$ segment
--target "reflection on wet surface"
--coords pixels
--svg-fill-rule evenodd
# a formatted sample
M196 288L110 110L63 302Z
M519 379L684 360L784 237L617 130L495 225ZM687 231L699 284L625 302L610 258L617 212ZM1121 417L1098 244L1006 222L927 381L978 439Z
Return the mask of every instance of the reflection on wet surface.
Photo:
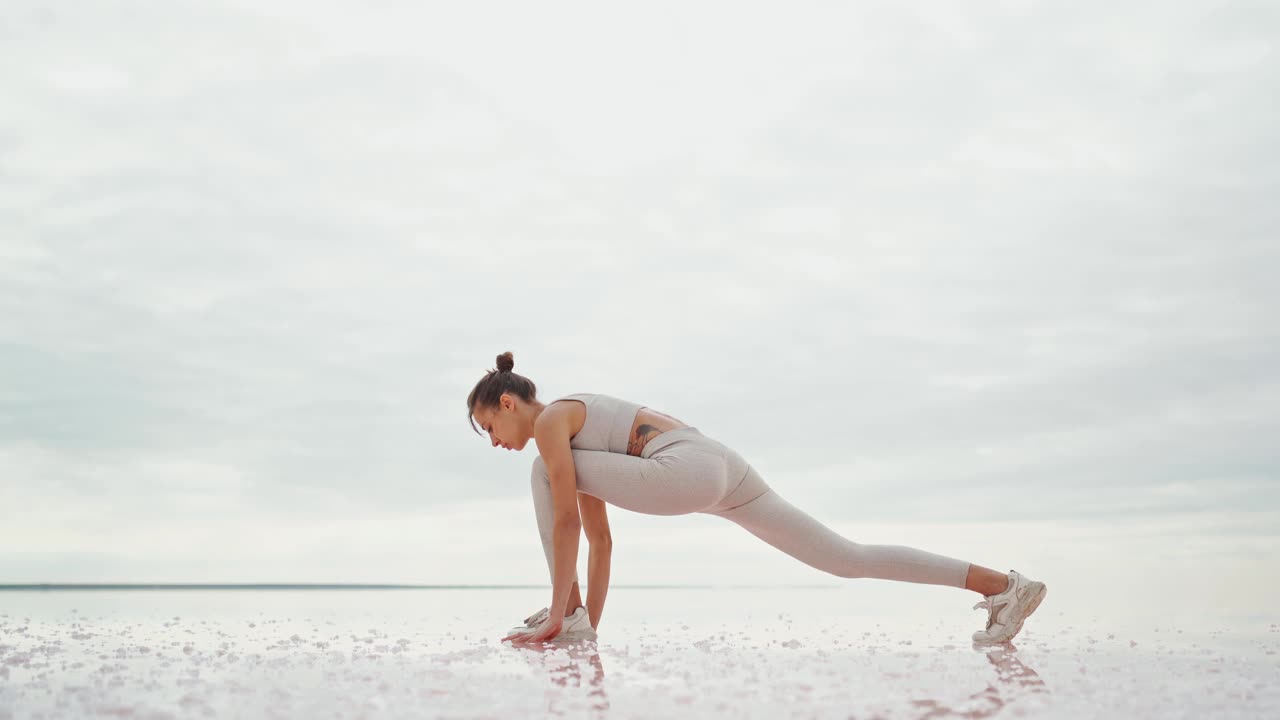
M500 642L503 633L541 593L533 590L202 592L0 593L0 718L95 716L158 718L233 716L244 717L661 717L972 718L1005 717L1275 717L1280 711L1280 625L1252 620L1194 628L1147 622L1111 625L1046 605L1012 645L976 649L967 640L980 618L935 617L847 614L844 591L669 590L612 594L599 640L517 646Z

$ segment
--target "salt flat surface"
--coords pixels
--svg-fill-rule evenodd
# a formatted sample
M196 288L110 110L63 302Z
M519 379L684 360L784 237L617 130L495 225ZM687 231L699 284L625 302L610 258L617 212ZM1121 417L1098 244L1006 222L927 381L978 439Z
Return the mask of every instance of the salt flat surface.
M428 717L487 718L546 716L621 718L684 717L778 718L1101 717L1278 717L1280 707L1280 617L1109 613L1100 617L1054 604L1052 593L1012 646L975 650L967 639L986 614L967 609L977 596L943 588L855 582L834 589L611 589L598 640L519 647L500 642L507 628L546 604L550 589L0 592L0 718L127 717L131 718Z

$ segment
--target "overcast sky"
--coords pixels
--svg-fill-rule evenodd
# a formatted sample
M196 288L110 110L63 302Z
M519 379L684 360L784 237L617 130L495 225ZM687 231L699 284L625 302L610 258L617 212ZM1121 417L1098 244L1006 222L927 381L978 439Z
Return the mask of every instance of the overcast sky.
M608 9L598 3L242 2L77 3L73 9L17 0L0 23L0 582L302 582L535 583L547 581L528 488L534 445L519 454L493 449L466 424L465 396L506 349L545 400L575 392L610 393L674 415L740 451L780 494L857 541L905 543L995 566L1078 572L1101 562L1120 577L1114 542L1175 579L1193 555L1227 582L1276 565L1280 504L1280 204L1280 10L1268 3L655 3ZM841 582L794 561L718 517L645 517L614 508L615 583Z

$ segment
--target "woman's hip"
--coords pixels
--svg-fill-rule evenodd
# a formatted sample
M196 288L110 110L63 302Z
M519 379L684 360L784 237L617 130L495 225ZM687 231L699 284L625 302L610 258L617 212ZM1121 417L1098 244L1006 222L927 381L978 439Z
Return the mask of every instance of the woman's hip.
M709 484L708 492L702 494L704 504L690 512L718 512L738 506L758 497L769 489L763 479L739 452L716 439L703 434L696 427L690 426L665 432L653 439L642 451L641 457L662 462L669 471L685 482Z
M650 441L638 456L596 450L574 449L573 454L578 491L594 496L621 508L646 514L675 515L716 510L741 497L743 479L748 476L749 467L738 453L691 427L664 432ZM544 463L535 462L532 477L536 489L549 482L549 476Z

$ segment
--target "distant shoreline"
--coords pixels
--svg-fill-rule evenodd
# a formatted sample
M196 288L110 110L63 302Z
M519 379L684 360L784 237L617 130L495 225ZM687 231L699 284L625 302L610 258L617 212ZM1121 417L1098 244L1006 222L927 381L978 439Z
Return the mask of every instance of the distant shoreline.
M140 590L148 591L163 590L425 590L490 589L497 590L520 589L546 589L546 584L530 585L416 585L394 584L130 584L124 583L74 584L41 583L37 584L0 584L0 591L53 591ZM613 585L614 588L627 589L838 589L840 585Z

